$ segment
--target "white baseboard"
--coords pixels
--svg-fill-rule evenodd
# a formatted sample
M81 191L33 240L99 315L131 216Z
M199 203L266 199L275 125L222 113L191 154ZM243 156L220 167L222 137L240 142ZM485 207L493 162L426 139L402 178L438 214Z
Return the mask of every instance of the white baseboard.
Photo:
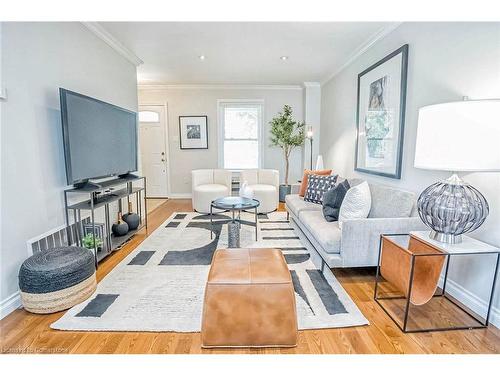
M446 292L462 303L481 317L485 317L487 312L488 303L466 289L454 281L449 279L448 278L446 286ZM490 313L489 323L499 328L500 328L500 309L493 306ZM439 285L442 286L443 279L441 276Z
M167 197L170 199L190 199L192 198L192 194L190 193L172 193Z
M22 307L22 305L19 291L17 291L5 299L0 302L0 320L2 319L11 313L15 310Z

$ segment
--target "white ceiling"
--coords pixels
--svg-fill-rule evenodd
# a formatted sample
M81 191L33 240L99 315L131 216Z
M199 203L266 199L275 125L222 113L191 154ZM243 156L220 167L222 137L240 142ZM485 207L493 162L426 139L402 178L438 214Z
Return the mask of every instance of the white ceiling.
M101 22L102 26L123 45L145 62L138 67L138 82L144 84L300 84L304 82L322 82L344 65L351 57L378 34L394 26L390 22L341 22L319 23L279 22L264 23L260 22L209 22ZM289 56L288 60L282 61L279 56ZM200 55L207 56L204 61L199 60Z

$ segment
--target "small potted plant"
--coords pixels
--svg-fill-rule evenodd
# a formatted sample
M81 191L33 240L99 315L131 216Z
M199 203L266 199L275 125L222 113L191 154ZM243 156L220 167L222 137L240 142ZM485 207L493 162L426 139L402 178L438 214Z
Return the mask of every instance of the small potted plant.
M282 112L279 113L277 117L273 118L270 123L271 127L271 139L270 137L271 146L279 146L283 151L285 162L285 177L284 184L280 184L279 197L280 202L284 202L285 196L291 192L291 186L288 182L290 161L289 160L292 150L296 147L302 146L305 138L305 123L294 121L292 117L292 109L289 105L285 105Z
M94 236L92 233L88 233L82 240L83 246L88 249L93 250L94 248ZM95 246L98 251L102 251L103 240L99 237L95 237Z

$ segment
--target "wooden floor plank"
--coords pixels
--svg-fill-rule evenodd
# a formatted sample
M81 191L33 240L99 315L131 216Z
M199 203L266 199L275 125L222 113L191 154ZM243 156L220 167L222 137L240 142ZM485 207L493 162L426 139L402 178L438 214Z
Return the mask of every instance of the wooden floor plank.
M334 273L352 299L370 322L369 326L329 329L299 331L297 348L267 349L201 349L200 333L144 332L80 332L51 330L50 325L62 316L64 312L46 315L31 314L23 310L17 310L0 321L0 348L2 353L134 353L246 354L279 353L288 354L297 353L301 354L348 353L500 353L500 330L492 326L486 329L410 334L403 334L373 299L374 269L335 269ZM105 259L99 266L96 279L101 280L122 260L174 212L192 211L190 200L168 200L149 214L149 229L141 231L119 251Z

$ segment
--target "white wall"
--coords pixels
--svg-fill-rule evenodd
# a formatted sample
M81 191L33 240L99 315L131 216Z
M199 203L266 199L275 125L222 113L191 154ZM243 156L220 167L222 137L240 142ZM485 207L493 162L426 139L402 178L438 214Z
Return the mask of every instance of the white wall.
M171 195L191 194L191 170L202 168L218 168L218 148L217 99L264 99L264 129L263 133L264 141L264 168L279 169L281 181L284 181L284 160L280 149L269 147L269 121L280 112L286 103L292 107L295 120L303 121L303 90L299 88L219 88L208 87L192 88L183 86L175 88L139 88L139 104L168 104L169 155ZM181 150L179 143L179 118L183 115L208 115L209 141L208 150ZM289 181L294 182L302 178L302 169L301 148L296 148L291 156Z
M104 100L132 110L137 110L137 87L135 67L79 23L3 23L2 28L2 86L8 89L8 99L2 103L1 140L2 215L1 266L1 302L17 292L18 286L17 276L20 264L28 256L26 243L28 239L64 224L63 193L66 184L58 88L62 87Z
M395 186L417 192L440 179L448 177L449 173L420 170L413 167L418 108L430 104L460 100L464 95L473 99L490 98L500 98L500 23L405 23L377 43L322 87L321 138L321 152L325 158L325 165L332 168L341 175L360 177L372 181ZM401 181L354 172L354 160L356 129L355 117L356 113L357 77L359 73L405 43L409 43L409 59L406 119L402 174ZM490 214L483 226L470 235L493 245L500 246L500 173L476 173L462 176L484 194L490 205ZM493 256L480 260L468 258L452 263L451 279L484 301L489 297L486 293L490 285L494 262ZM500 324L500 288L497 288L495 301L496 325Z

